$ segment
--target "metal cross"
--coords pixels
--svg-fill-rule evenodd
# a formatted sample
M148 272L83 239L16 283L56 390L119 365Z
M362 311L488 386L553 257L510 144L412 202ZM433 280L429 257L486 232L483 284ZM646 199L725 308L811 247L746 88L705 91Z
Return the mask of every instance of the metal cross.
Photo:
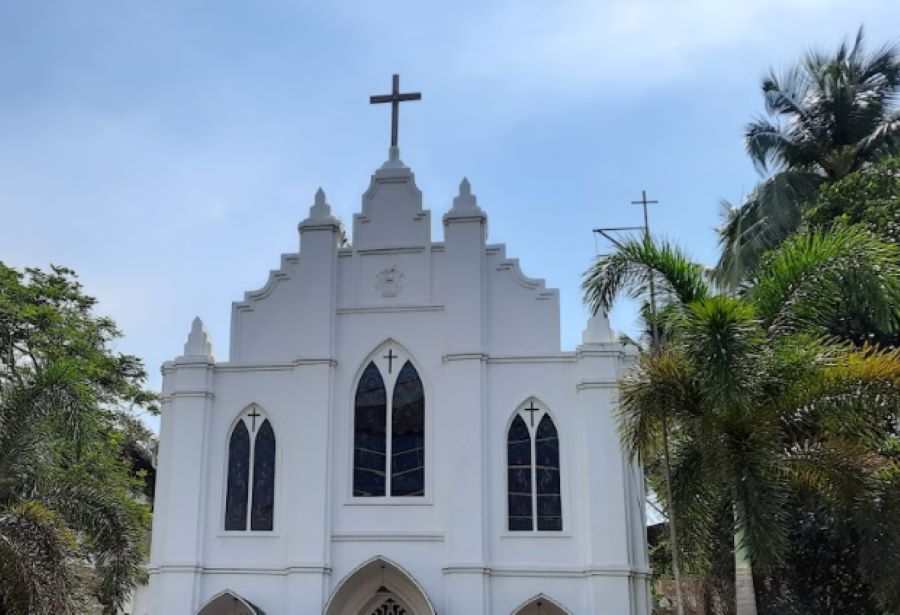
M530 407L524 410L530 413L530 419L531 427L534 427L534 414L535 412L539 412L541 410L538 408L534 408L533 402L534 401L530 402Z
M392 348L389 348L389 350L388 354L382 357L388 359L389 363L389 373L392 373L392 363L394 359L398 358L398 355L393 354Z
M262 416L262 415L258 413L256 408L254 407L248 415L251 419L252 423L251 427L251 431L255 431L255 426L256 418Z
M646 190L642 190L642 196L641 200L631 201L631 204L639 204L643 206L644 222L644 226L645 238L649 238L649 226L647 205L652 204L657 204L660 202L657 200L648 200L647 197Z
M387 95L376 95L370 97L370 104L391 103L392 111L391 146L396 148L398 141L399 103L404 101L421 100L421 93L417 92L401 94L399 86L399 74L393 74L392 93Z

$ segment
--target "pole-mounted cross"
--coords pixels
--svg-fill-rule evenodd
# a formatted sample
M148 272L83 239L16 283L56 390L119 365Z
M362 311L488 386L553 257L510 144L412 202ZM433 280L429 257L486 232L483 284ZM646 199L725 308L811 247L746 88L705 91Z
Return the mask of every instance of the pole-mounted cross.
M392 373L392 364L394 359L398 358L398 355L393 354L392 348L389 348L389 350L388 354L383 356L383 358L388 359L389 363L389 374Z
M248 415L251 419L251 432L255 432L255 427L256 419L262 415L258 413L255 406Z
M644 229L645 239L649 238L649 225L647 205L652 204L657 204L660 202L657 200L648 200L646 190L642 190L642 198L639 200L631 201L631 204L639 204L643 206L644 224Z
M539 408L535 408L533 402L532 400L529 407L524 410L530 413L530 421L531 427L534 427L534 416L535 412L539 412L540 410Z
M399 103L404 101L421 100L421 92L405 93L400 93L399 82L399 75L394 73L392 84L392 93L385 95L376 95L370 97L370 104L391 103L392 111L391 146L396 148L398 141Z

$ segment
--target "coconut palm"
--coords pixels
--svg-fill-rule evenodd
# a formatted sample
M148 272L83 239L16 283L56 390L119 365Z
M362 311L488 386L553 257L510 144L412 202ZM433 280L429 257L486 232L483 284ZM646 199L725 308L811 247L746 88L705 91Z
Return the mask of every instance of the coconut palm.
M812 488L842 501L850 509L883 487L883 481L896 468L887 455L878 455L877 447L893 429L900 404L900 353L834 342L827 332L850 300L864 307L884 328L900 330L895 306L900 299L900 249L864 231L850 228L830 233L810 232L790 239L760 262L754 286L737 295L720 293L706 271L673 246L648 240L624 242L615 253L599 258L585 277L586 302L595 310L608 310L622 291L644 298L650 271L663 295L667 341L657 352L645 353L621 385L620 426L626 450L634 457L656 460L661 454L663 428L668 420L672 462L672 507L679 518L685 553L700 568L711 557L715 541L711 539L723 518L729 519L732 534L737 612L741 615L756 613L753 574L766 574L780 564L787 548L786 505L792 488ZM854 297L842 297L848 275L857 281ZM881 580L885 596L895 590L889 581Z
M865 48L863 32L861 27L852 46L844 42L833 55L813 51L798 65L779 75L773 72L763 79L762 88L767 115L748 124L745 130L746 149L758 170L765 178L739 208L725 202L724 223L720 231L721 256L718 266L720 276L734 286L750 272L764 252L776 246L798 228L802 220L802 209L821 184L835 181L875 160L900 151L900 121L895 98L900 86L900 48L889 44L870 52Z

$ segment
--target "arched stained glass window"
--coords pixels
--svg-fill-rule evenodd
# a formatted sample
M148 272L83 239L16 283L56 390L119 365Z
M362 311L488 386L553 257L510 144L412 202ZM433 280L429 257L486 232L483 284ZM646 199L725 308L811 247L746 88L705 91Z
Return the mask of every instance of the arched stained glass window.
M354 443L353 496L358 497L420 497L425 495L425 451L426 445L424 388L417 370L405 352L389 345L378 351L362 373L356 391L354 415Z
M550 416L545 414L538 425L535 441L535 470L537 505L537 529L544 531L562 531L562 513L560 489L560 476L559 443L557 430Z
M533 493L532 488L531 437L526 424L521 416L516 416L509 429L507 442L508 478L508 497L509 531L529 531L533 529Z
M536 406L530 401L528 407L521 408L511 423L507 436L507 459L508 529L512 531L562 531L562 509L560 475L560 454L558 432L552 419L545 409Z
M225 530L246 530L249 481L250 443L249 433L242 419L237 424L233 430L229 441L227 490L226 499Z
M385 496L387 433L387 396L383 378L374 362L370 362L361 377L357 388L355 402L354 443L354 465L353 492L355 496Z
M276 453L276 439L271 423L259 411L258 406L252 405L245 411L232 430L228 447L228 469L226 493L225 531L245 531L249 528L254 531L269 531L273 530Z
M269 420L264 420L256 435L254 450L253 486L251 516L251 530L273 530L273 522L275 479L275 435Z
M391 435L392 444L391 463L391 496L424 496L424 458L425 440L424 417L424 393L422 383L414 366L408 360L401 369L394 387L391 417L392 424Z

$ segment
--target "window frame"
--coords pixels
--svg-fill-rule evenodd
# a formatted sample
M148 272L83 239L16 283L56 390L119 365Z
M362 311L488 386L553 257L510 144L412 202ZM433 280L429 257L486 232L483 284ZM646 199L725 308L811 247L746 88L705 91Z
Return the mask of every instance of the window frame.
M504 515L502 521L502 530L499 534L501 538L566 538L571 537L570 529L569 508L566 495L568 490L566 486L568 478L564 455L563 435L558 418L545 403L534 397L530 397L520 404L508 419L503 432L502 449L502 482L504 489L502 494ZM541 420L548 415L556 430L558 447L559 467L559 492L562 528L558 530L540 530L537 506L537 473L536 440L537 431ZM510 487L508 470L509 466L508 437L510 429L517 416L521 417L529 432L531 456L531 480L532 530L511 530L509 526L510 512L508 495ZM526 410L532 403L540 412L535 414L534 427L531 426L529 414Z
M433 448L430 392L420 364L404 346L392 340L381 344L360 363L348 392L349 408L348 483L344 505L349 506L432 506ZM423 397L424 449L423 496L395 496L390 494L393 445L393 414L394 392L399 375L408 361L414 368L421 384ZM356 406L356 394L361 378L370 363L374 363L380 374L385 387L386 397L386 411L385 496L359 496L354 493ZM392 374L387 372L387 360L382 357L389 349L397 353Z
M278 537L279 522L280 482L279 478L281 474L281 448L278 435L279 431L272 419L271 415L255 402L244 407L237 416L229 425L224 438L224 473L222 485L222 495L218 527L220 536L231 537ZM244 422L250 437L248 472L247 508L245 529L239 530L224 529L227 515L227 501L229 474L230 440L233 432L239 422L246 421L249 414L254 409L260 414L258 427L255 432L250 430L250 425ZM272 525L272 530L251 530L255 461L256 437L264 421L268 421L273 432L275 441L273 498Z

